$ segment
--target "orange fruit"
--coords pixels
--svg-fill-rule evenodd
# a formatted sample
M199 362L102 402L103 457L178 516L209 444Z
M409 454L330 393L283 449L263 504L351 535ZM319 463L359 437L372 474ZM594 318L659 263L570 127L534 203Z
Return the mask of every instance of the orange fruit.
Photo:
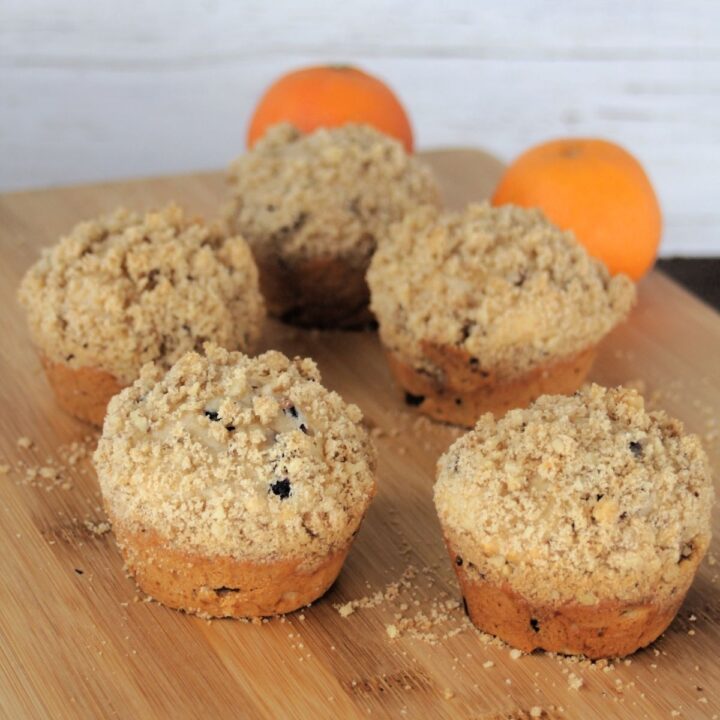
M655 192L640 163L628 152L614 143L599 139L559 139L535 146L522 154L507 168L492 198L493 205L512 203L519 206L540 208L551 221L563 229L571 229L590 254L604 261L611 273L624 273L637 280L644 275L653 264L660 241L662 224L661 212Z
M365 123L401 141L409 153L413 151L413 133L407 114L397 97L387 85L377 78L353 67L341 65L330 65L305 68L291 72L281 77L270 86L260 100L251 119L247 135L247 144L250 148L266 131L270 126L283 121L290 122L303 132L309 132L319 127L333 127L349 123Z

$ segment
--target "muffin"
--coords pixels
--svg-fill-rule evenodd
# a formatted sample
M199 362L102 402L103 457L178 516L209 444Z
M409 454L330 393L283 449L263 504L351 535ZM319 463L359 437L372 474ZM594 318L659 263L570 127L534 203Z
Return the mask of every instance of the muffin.
M572 393L583 383L594 358L597 342L627 315L635 299L634 284L625 276L610 277L604 265L590 257L570 233L558 230L538 211L509 206L494 208L486 204L471 204L461 213L440 213L432 207L419 208L393 227L388 239L380 244L368 271L372 307L393 374L406 393L406 401L433 418L470 427L484 411L501 414L511 408L525 406L543 393Z
M205 356L192 352L182 357L166 375L159 366L146 365L137 381L112 399L94 458L105 506L127 567L143 591L167 606L206 616L257 617L289 612L320 598L335 580L375 491L375 453L361 422L361 411L321 385L317 367L310 359L289 359L274 350L253 358L207 344Z
M233 349L248 350L258 338L265 312L259 289L257 268L246 242L240 236L226 237L219 227L186 218L179 207L171 205L160 211L141 215L121 209L99 219L78 224L53 247L44 250L40 259L29 269L20 286L19 299L27 312L31 335L60 406L77 418L101 425L109 399L137 378L141 367L150 360L167 369L189 350L201 348L203 343L211 340Z
M430 171L405 152L401 143L365 125L349 125L302 134L291 125L283 124L272 127L253 149L234 163L230 171L232 199L228 208L229 226L248 240L260 270L260 283L271 314L286 322L313 327L356 327L371 321L365 272L378 240L386 234L389 226L418 205L439 202L439 191Z
M597 658L627 655L655 640L668 626L680 607L710 540L710 520L713 491L708 461L697 436L683 434L683 425L660 411L646 412L642 397L632 390L591 385L571 396L542 396L530 408L513 410L497 421L488 413L440 458L434 496L447 547L473 624L527 653L536 648Z

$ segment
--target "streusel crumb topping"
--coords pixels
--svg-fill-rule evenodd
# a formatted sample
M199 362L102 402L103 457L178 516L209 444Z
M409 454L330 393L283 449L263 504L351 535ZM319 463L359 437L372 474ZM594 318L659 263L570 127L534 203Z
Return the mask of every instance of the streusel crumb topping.
M142 215L122 209L99 219L78 224L30 268L20 285L19 300L26 309L33 341L50 359L76 367L95 367L109 372L125 383L133 382L145 362L154 361L167 368L188 350L200 348L207 340L246 351L258 337L265 311L258 287L258 272L249 248L241 236L227 237L219 227L186 218L180 208L171 204L163 210Z
M660 411L646 412L643 399L635 390L590 385L572 396L542 396L529 408L509 411L500 421L484 414L473 430L455 442L439 461L434 501L448 541L456 549L467 569L497 583L507 582L516 592L541 603L578 602L591 605L602 599L633 601L670 596L682 574L684 561L705 552L710 540L710 513L714 495L708 460L696 435L683 435L683 425Z
M104 499L112 517L137 529L144 527L155 530L176 548L212 555L229 555L241 560L268 560L284 558L318 558L345 546L356 531L375 489L375 451L361 422L361 410L320 385L320 375L312 359L290 359L275 350L253 358L207 344L205 356L192 352L181 358L165 376L155 365L143 368L140 378L112 400L94 459Z
M629 278L619 275L611 278L603 264L591 258L571 233L560 231L538 211L509 206L494 208L486 204L470 204L462 213L441 213L431 207L419 208L393 227L389 239L381 243L368 270L372 309L378 320L383 343L416 368L433 371L423 351L422 342L462 348L484 368L503 378L519 375L539 365L573 355L595 344L627 315L635 299L635 289Z
M386 234L390 224L400 219L411 209L423 204L439 202L439 190L429 169L407 154L400 143L368 126L351 124L331 129L319 129L305 136L289 124L281 124L271 128L250 152L236 160L230 170L230 182L233 199L228 211L231 225L246 238L256 253L278 255L288 260L340 255L359 266L366 264L378 240Z

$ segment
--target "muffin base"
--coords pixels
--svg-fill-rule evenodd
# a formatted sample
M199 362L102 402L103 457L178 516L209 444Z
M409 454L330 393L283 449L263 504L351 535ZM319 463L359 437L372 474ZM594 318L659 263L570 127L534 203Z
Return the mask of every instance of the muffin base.
M352 264L340 257L320 257L289 263L278 256L256 256L260 277L261 292L265 298L269 314L288 324L316 328L358 329L372 323L373 317L368 307L369 291L365 279L367 262L363 264Z
M460 348L423 343L422 350L434 366L438 368L438 376L414 368L398 355L388 350L387 355L390 368L397 381L406 392L406 402L431 418L471 428L482 414L490 412L500 417L510 409L526 407L542 394L570 394L579 388L587 376L596 355L596 347L592 346L570 357L540 366L520 376L508 380L496 378L493 372L480 369L475 359Z
M79 419L97 426L102 426L109 400L125 387L114 375L96 368L73 368L64 363L52 361L41 353L40 358L47 378L52 388L57 402L63 410Z
M473 576L456 563L457 553L448 546L450 554L462 592L465 609L472 623L482 631L495 635L510 645L528 653L538 649L570 655L582 655L594 659L626 656L648 645L663 633L675 617L686 595L703 554L699 552L683 561L682 572L672 594L667 598L632 603L613 600L602 600L596 604L565 603L557 605L533 603L514 591L506 584L499 585Z
M211 556L174 549L166 538L153 531L135 531L113 518L112 524L114 533L129 572L133 575L139 588L163 605L205 617L263 617L291 612L312 602L324 595L338 576L351 544L309 565L306 560L297 558L285 559L266 563L241 561L229 556Z

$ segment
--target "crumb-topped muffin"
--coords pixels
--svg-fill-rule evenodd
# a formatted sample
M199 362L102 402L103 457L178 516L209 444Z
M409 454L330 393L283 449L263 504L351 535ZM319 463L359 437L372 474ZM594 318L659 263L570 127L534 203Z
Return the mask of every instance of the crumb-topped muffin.
M205 356L192 352L181 358L165 376L160 368L146 365L138 381L112 399L94 459L107 512L128 567L141 589L167 606L211 616L264 616L291 611L320 597L335 580L375 490L375 453L361 420L361 411L321 385L317 367L311 359L289 359L275 350L253 358L207 344Z
M710 516L714 493L708 460L696 435L683 435L683 425L660 411L646 412L643 399L635 390L589 386L572 396L542 396L530 408L513 410L497 421L488 413L440 458L434 500L471 621L526 652L537 648L592 657L624 656L653 641L669 625L683 600L710 541Z
M571 393L581 385L591 365L598 341L627 315L635 299L634 284L625 276L610 277L603 264L589 256L572 234L555 228L539 211L509 206L494 208L486 204L471 204L462 213L441 213L429 206L408 214L380 246L373 259L367 276L372 295L371 307L379 323L380 334L394 374L406 393L406 401L432 417L470 427L486 410L500 414L513 407L524 406L543 393Z
M360 325L370 320L365 272L377 242L387 233L388 227L418 205L439 202L439 191L430 171L405 152L401 143L368 126L354 124L302 134L291 125L283 124L272 127L250 152L236 160L229 171L232 199L228 212L230 226L248 239L260 269L262 289L272 315L295 324L323 327L348 327Z
M27 313L31 334L61 407L80 418L101 425L109 398L137 378L140 368L150 360L167 369L187 351L200 348L205 341L213 341L233 349L248 350L258 338L265 312L259 289L257 269L247 243L239 236L227 237L218 226L186 218L181 208L171 204L163 210L142 215L122 209L96 220L79 223L52 248L44 250L40 259L29 269L20 286L19 298Z

